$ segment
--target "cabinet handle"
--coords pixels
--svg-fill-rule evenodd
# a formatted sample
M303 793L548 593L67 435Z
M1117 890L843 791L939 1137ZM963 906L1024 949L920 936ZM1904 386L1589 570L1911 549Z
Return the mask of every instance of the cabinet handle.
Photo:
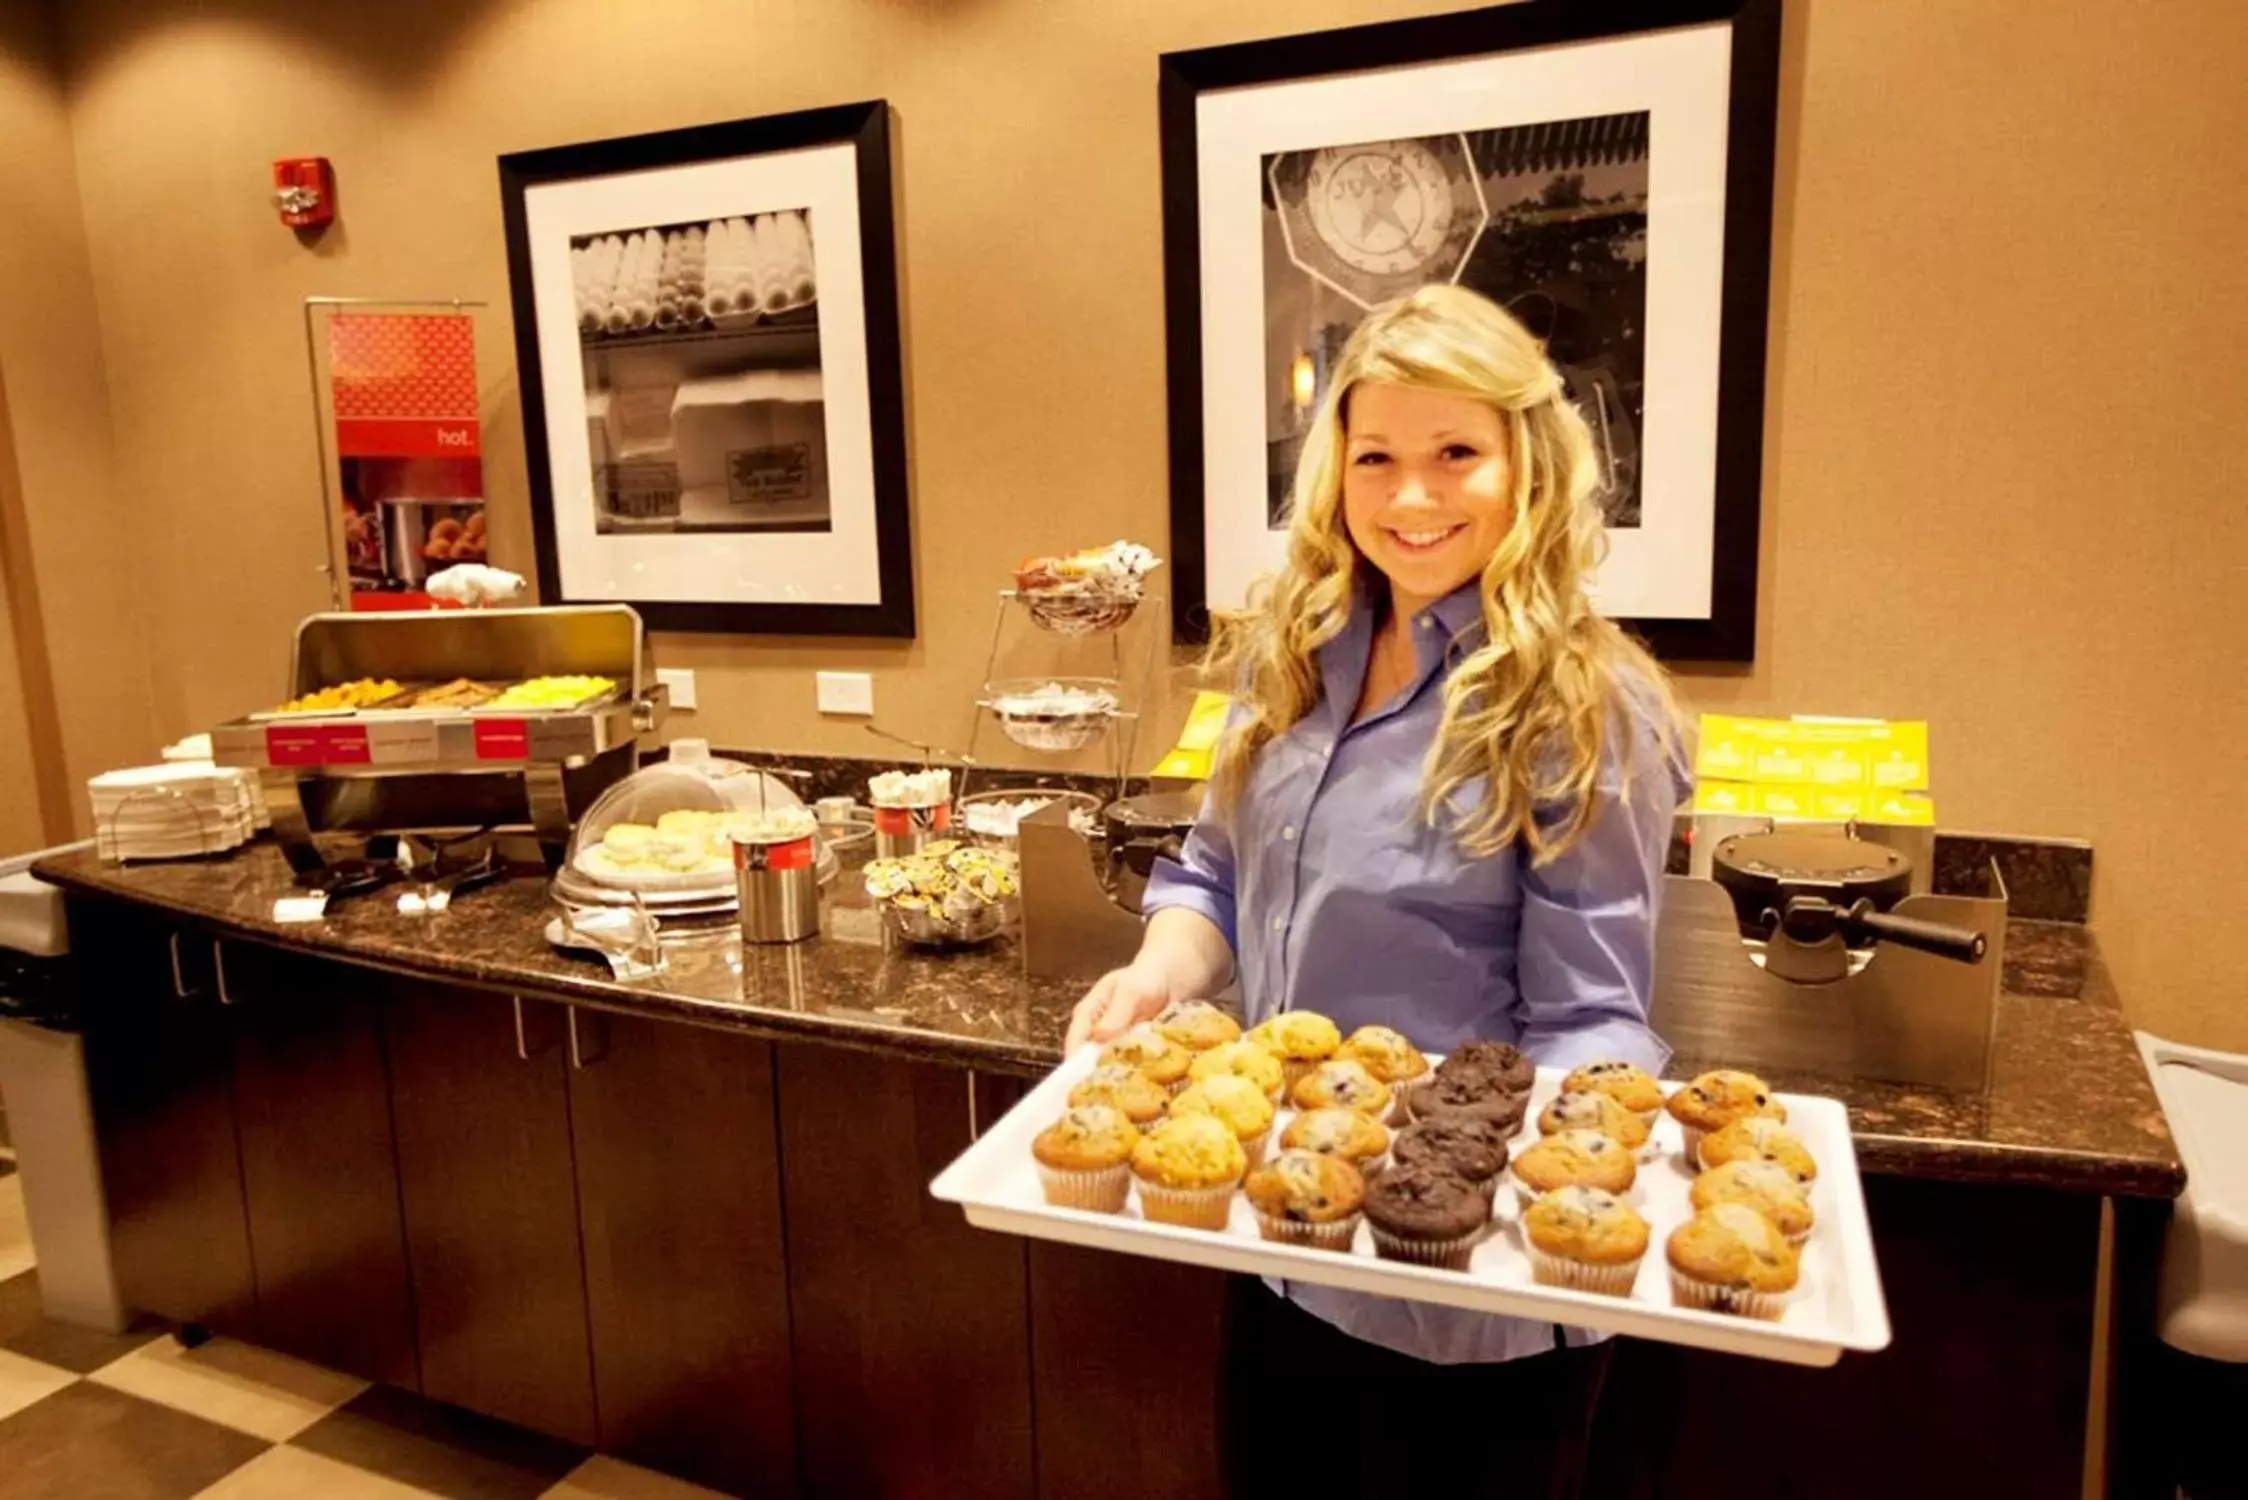
M527 1038L522 999L519 995L510 997L513 1014L515 1049L519 1060L527 1062L531 1057Z
M168 942L171 978L176 998L183 1000L192 998L192 992L185 985L180 949L180 932L176 930L170 933Z
M230 1006L236 1003L229 992L223 961L223 943L213 938L211 946L217 996L221 1004Z
M980 1126L977 1101L977 1075L971 1068L967 1073L967 1092L968 1122L970 1141L972 1144L980 1138Z
M578 1007L568 1005L565 1009L569 1061L573 1070L582 1071L605 1056L606 1044L590 1052L582 1047L578 1021Z

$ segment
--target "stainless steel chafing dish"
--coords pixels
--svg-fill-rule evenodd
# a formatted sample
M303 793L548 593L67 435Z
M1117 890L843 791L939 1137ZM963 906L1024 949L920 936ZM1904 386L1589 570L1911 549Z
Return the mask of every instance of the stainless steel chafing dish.
M563 855L574 814L636 766L638 740L664 721L669 697L655 676L641 618L628 605L616 604L545 608L394 613L320 613L300 622L293 649L288 699L357 679L390 679L411 690L465 679L497 686L540 677L607 677L616 686L591 700L559 708L415 707L408 691L388 705L308 713L257 712L216 727L211 737L217 763L258 770L275 832L295 869L309 873L324 864L310 837L317 830L444 834L486 829L535 832L551 864Z

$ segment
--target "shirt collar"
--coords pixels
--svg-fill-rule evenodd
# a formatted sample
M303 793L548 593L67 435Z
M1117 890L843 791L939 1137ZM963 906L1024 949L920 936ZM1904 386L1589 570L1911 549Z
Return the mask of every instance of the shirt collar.
M1351 609L1342 631L1321 650L1321 667L1328 708L1340 730L1355 707L1367 671L1379 602L1371 590L1384 585L1361 578L1355 585ZM1472 580L1423 610L1413 623L1414 645L1418 671L1408 699L1448 664L1452 649L1463 637L1481 629L1482 615L1479 580Z

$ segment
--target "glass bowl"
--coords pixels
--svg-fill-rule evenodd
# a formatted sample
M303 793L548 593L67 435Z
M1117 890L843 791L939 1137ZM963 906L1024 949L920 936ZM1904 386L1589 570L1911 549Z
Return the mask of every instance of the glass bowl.
M1087 793L1064 788L1023 787L995 789L962 797L956 805L954 834L985 848L1019 850L1019 820L1057 801L1068 803L1071 826L1088 837L1098 835L1101 799Z
M1026 748L1050 752L1068 752L1086 748L1106 733L1117 713L1121 684L1111 677L1001 678L986 684L984 702L1010 740Z

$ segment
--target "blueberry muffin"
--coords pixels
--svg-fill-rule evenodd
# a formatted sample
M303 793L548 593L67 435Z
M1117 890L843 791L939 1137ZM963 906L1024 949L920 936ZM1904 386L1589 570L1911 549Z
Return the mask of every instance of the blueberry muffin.
M1378 1256L1388 1259L1461 1270L1467 1269L1475 1246L1489 1224L1490 1195L1460 1176L1440 1168L1391 1166L1366 1186L1364 1209Z
M1617 1296L1629 1296L1651 1235L1646 1221L1614 1194L1590 1186L1572 1185L1543 1195L1526 1209L1521 1223L1536 1281Z
M1399 1166L1431 1166L1447 1169L1490 1192L1507 1166L1509 1133L1486 1121L1464 1116L1415 1123L1398 1132L1392 1143L1393 1158Z
M1702 1210L1671 1234L1666 1250L1674 1301L1678 1306L1764 1319L1778 1319L1799 1277L1799 1256L1768 1217L1744 1203L1723 1203Z
M1295 1115L1281 1134L1280 1145L1287 1150L1306 1150L1343 1159L1368 1178L1377 1170L1392 1141L1391 1132L1380 1123L1355 1110L1339 1108L1306 1110Z
M1197 1082L1220 1076L1239 1076L1247 1079L1261 1089L1273 1103L1278 1104L1283 1096L1284 1071L1281 1062L1262 1047L1245 1039L1222 1044L1193 1057L1187 1071L1188 1081Z
M1651 1140L1651 1131L1646 1122L1605 1093L1589 1091L1564 1091L1553 1098L1539 1114L1536 1126L1542 1134L1550 1135L1566 1129L1590 1129L1609 1136L1643 1158Z
M1169 1114L1174 1117L1195 1114L1212 1115L1233 1130L1252 1169L1261 1161L1276 1110L1259 1085L1236 1074L1218 1074L1192 1083L1170 1102Z
M1472 1039L1462 1043L1443 1059L1436 1069L1439 1076L1470 1073L1486 1075L1506 1091L1526 1094L1535 1083L1535 1066L1527 1055L1511 1044L1485 1039Z
M1288 1088L1318 1064L1333 1056L1341 1044L1341 1036L1333 1021L1324 1015L1309 1011L1290 1011L1274 1016L1247 1032L1247 1039L1266 1049L1282 1062Z
M1151 1026L1143 1024L1132 1028L1111 1042L1098 1057L1099 1064L1121 1063L1136 1067L1157 1084L1174 1094L1184 1087L1193 1053L1164 1037Z
M1740 1119L1763 1117L1785 1122L1786 1110L1773 1096L1769 1085L1756 1075L1736 1070L1717 1070L1703 1074L1671 1095L1666 1104L1667 1111L1683 1126L1685 1161L1695 1163L1702 1138Z
M1072 1106L1107 1104L1121 1110L1136 1127L1145 1128L1164 1114L1170 1098L1169 1091L1156 1083L1137 1067L1124 1063L1099 1064L1070 1091L1067 1102Z
M1378 1080L1361 1064L1353 1060L1336 1058L1317 1064L1294 1084L1290 1098L1297 1108L1307 1110L1335 1107L1354 1109L1376 1120L1384 1119L1390 1111L1392 1097L1389 1088Z
M1130 1190L1128 1163L1141 1137L1138 1130L1118 1108L1098 1103L1073 1107L1033 1140L1032 1147L1047 1202L1054 1205L1111 1213L1122 1209Z
M1522 1125L1528 1094L1508 1088L1492 1074L1469 1071L1447 1073L1440 1067L1429 1083L1411 1096L1412 1119L1416 1122L1440 1119L1474 1118L1482 1120L1511 1137Z
M1608 1136L1589 1130L1572 1129L1545 1136L1513 1158L1511 1168L1523 1206L1527 1209L1538 1197L1568 1185L1593 1186L1618 1195L1629 1192L1636 1181L1635 1154Z
M1140 1138L1131 1153L1130 1168L1137 1180L1141 1211L1150 1221L1221 1231L1227 1226L1232 1197L1247 1168L1246 1156L1234 1131L1212 1115L1192 1114L1167 1118Z
M1358 1223L1366 1185L1355 1168L1338 1157L1299 1149L1281 1152L1271 1163L1250 1173L1244 1185L1264 1240L1347 1252Z
M1400 1123L1410 1118L1408 1098L1434 1075L1428 1059L1401 1033L1387 1026L1369 1025L1358 1028L1345 1039L1336 1056L1358 1062L1377 1079L1389 1087L1395 1100L1392 1118Z
M1807 1185L1817 1178L1817 1164L1796 1133L1777 1120L1761 1116L1740 1120L1702 1137L1695 1165L1703 1171L1740 1160L1772 1161L1786 1168L1800 1182Z
M1698 1175L1690 1190L1690 1202L1697 1211L1723 1203L1743 1203L1766 1214L1792 1246L1800 1246L1810 1235L1816 1219L1805 1189L1785 1167L1775 1162L1746 1159L1729 1162Z
M1153 1023L1157 1031L1167 1039L1192 1052L1200 1052L1241 1038L1241 1028L1234 1018L1208 1001L1192 1000L1174 1002L1158 1015Z
M1664 1099L1659 1083L1652 1075L1636 1065L1624 1061L1602 1060L1573 1069L1564 1080L1562 1087L1567 1092L1591 1091L1606 1094L1652 1127L1662 1110Z

